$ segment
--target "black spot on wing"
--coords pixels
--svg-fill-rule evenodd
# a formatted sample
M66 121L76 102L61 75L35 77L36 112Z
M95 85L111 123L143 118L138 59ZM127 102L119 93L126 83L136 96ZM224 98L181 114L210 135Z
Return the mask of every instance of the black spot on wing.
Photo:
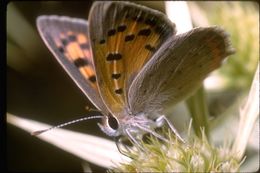
M122 32L126 30L127 26L126 28L126 25L121 25L119 26L118 26L117 30L118 32Z
M117 94L122 94L123 92L124 91L120 88L118 89L116 89L115 92Z
M154 47L149 44L147 44L146 46L145 44L145 49L150 50L148 51L154 52L156 50L155 47Z
M86 59L82 58L76 58L78 59L74 60L74 65L78 67L79 69L79 67L83 67L88 65L88 61Z
M111 78L112 77L114 79L119 79L121 76L121 74L119 73L115 74L112 74Z
M99 44L104 44L105 42L104 38L103 40L102 38L99 42Z
M93 75L88 78L92 83L94 83L96 82L96 77L97 76Z
M149 36L151 33L151 29L147 28L149 29L143 29L139 31L138 35L141 36Z
M134 38L135 37L134 34L130 34L132 35L127 35L125 38L125 42L132 41Z
M116 30L114 29L112 29L108 31L108 36L112 36L116 34Z
M111 61L118 60L122 59L122 55L119 53L109 53L106 59L107 61Z

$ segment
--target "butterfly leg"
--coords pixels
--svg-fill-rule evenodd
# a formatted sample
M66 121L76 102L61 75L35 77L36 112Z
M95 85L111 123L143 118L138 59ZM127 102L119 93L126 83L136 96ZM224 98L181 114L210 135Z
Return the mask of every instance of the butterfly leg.
M158 138L162 140L162 141L169 142L169 140L165 139L165 138L154 131L148 128L138 125L136 126L138 127L142 130L149 133Z
M131 158L128 153L130 153L130 147L127 146L123 144L122 140L123 136L119 136L114 138L115 140L116 145L118 150L121 154Z
M138 147L139 148L144 151L146 150L141 146L140 142L139 142L135 139L131 133L132 132L128 129L125 130L127 135L129 139L132 143L137 145Z
M167 116L163 115L159 117L156 119L156 123L159 127L160 126L165 122L166 122L175 135L184 143L185 143L184 139L180 136L178 132L172 124L166 117Z

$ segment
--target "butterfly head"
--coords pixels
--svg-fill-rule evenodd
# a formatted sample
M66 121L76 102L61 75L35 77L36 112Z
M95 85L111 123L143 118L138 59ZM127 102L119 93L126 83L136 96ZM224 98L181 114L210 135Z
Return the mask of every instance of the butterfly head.
M120 125L117 119L111 115L108 115L103 117L101 125L99 122L98 125L103 132L109 136L119 136L120 134L119 129Z
M152 130L157 126L155 121L152 120L147 118L143 113L138 113L140 114L134 115L129 114L121 116L123 118L117 118L111 115L105 116L104 117L102 123L103 124L98 124L102 131L109 136L114 136L114 137L122 135L126 135L126 136L130 135L134 135L134 136L143 134L142 131L145 132L147 132L148 131L144 129L148 129Z

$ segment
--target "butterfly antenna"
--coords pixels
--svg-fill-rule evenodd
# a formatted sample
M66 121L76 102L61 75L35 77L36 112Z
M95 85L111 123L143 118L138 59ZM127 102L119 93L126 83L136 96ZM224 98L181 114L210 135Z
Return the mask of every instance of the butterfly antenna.
M58 128L59 128L69 125L83 121L89 120L92 119L97 119L105 117L103 116L93 116L89 117L85 117L70 121L71 122L68 122L55 126L49 128L44 130L35 131L30 134L36 136L48 131Z

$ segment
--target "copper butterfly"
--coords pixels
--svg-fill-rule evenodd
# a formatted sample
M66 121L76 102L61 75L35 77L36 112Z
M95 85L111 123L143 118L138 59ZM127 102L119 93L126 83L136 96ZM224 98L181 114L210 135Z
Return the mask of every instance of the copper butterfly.
M88 21L81 19L53 15L49 16L41 16L37 18L37 28L44 42L62 66L78 86L102 114L102 123L98 124L103 132L110 136L127 136L131 141L138 143L137 138L145 133L149 133L161 139L165 139L153 130L165 121L180 139L181 138L163 113L165 109L175 103L187 97L197 89L208 74L220 66L223 60L234 52L227 34L224 30L218 27L199 27L183 34L176 35L175 25L161 12L139 5L127 2L103 2L94 2L90 11Z

